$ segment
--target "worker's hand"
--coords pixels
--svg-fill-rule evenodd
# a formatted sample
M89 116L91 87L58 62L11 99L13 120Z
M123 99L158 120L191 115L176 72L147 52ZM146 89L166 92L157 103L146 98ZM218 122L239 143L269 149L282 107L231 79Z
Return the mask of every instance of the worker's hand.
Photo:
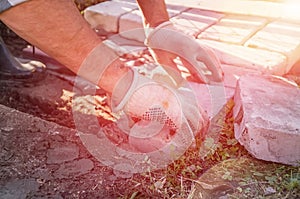
M126 116L125 126L122 130L128 131L130 144L137 148L140 152L150 152L161 148L171 141L174 135L177 148L192 142L192 138L204 127L207 121L207 116L197 104L197 101L192 91L189 87L186 81L178 81L179 78L173 78L161 70L149 78L140 74L135 70L130 70L118 83L112 94L112 110L115 112L123 111Z
M215 82L219 82L223 80L223 73L218 59L212 49L209 48L198 42L193 38L181 32L174 27L170 21L161 24L154 29L147 32L150 29L146 29L146 44L150 49L150 51L156 61L162 65L167 66L173 66L176 70L177 66L174 61L175 57L179 57L184 66L188 69L194 80L198 82L210 83L211 81Z

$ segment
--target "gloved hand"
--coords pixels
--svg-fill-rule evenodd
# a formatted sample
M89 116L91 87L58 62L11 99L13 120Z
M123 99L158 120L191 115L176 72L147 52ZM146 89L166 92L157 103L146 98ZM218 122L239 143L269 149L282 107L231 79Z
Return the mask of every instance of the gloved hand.
M142 152L149 152L161 149L172 140L177 147L182 147L192 142L195 135L204 127L208 120L205 112L197 105L197 101L186 81L178 81L178 78L173 78L161 68L151 75L151 79L140 74L134 69L129 71L118 83L112 94L112 100L111 104L113 112L124 112L126 116L121 127L124 130L129 134L129 143Z
M177 66L174 60L176 57L180 57L180 59L183 64L189 71L192 76L197 82L201 82L208 83L212 81L219 82L223 80L223 73L221 68L220 63L214 52L209 48L203 45L198 42L193 38L181 32L174 27L170 21L168 21L161 24L152 30L145 28L147 38L145 42L150 49L151 54L157 62L164 66L173 66L176 70Z

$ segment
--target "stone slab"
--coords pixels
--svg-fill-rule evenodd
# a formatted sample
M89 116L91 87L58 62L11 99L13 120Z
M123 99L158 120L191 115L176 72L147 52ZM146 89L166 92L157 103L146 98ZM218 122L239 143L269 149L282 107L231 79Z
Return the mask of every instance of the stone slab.
M61 142L55 142L50 145L51 148L47 150L47 163L50 164L60 164L66 162L71 161L79 157L79 149L75 144L71 143L67 143L62 144Z
M265 26L268 21L267 19L259 17L240 15L227 15L221 19L215 24L211 26L199 35L198 38L209 39L224 42L238 44L242 45L243 44L254 34L260 29L264 26Z
M146 36L145 35L143 27L142 14L143 13L139 10L133 10L133 11L124 15L120 17L119 26L119 34L125 38L134 40L142 42L144 42Z
M212 48L223 64L232 65L260 71L263 73L281 75L285 74L286 69L287 59L284 55L279 53L260 49L237 45L220 42L210 40L198 39L199 42Z
M72 162L61 164L58 170L54 172L54 174L53 175L59 179L69 178L69 176L79 176L87 173L94 168L94 164L92 160L88 159L80 159Z
M22 179L16 180L18 179L11 180L4 186L0 186L0 198L7 199L24 198L27 196L31 196L29 195L33 192L37 192L39 188L40 185L39 184L35 179L31 178L27 179Z
M138 9L138 5L136 1L118 0L113 1L108 1L91 6L84 10L84 16L85 18L91 26L93 28L101 29L110 32L119 33L126 38L135 40L141 42L145 41L145 36L143 28L143 24L142 15L141 11ZM188 8L184 6L167 5L167 10L170 17L177 15Z
M300 88L274 76L261 76L249 75L247 76L243 76L239 79L236 91L234 97L235 105L233 110L235 121L234 127L236 139L255 157L259 159L292 165L299 165L300 157Z
M143 25L142 12L139 10L134 10L132 11L121 16L120 15L119 26L119 33L124 37L129 39L136 40L142 42L144 42L145 38L145 34L144 32ZM169 15L169 17L171 17L175 16L184 11L189 9L183 6L179 6L167 5L167 11Z
M250 47L259 48L281 53L287 56L287 63L286 72L288 72L291 68L300 58L300 23L293 22L284 20L277 20L270 23L265 27L261 30L256 33L249 41L247 41L245 45Z
M194 8L186 11L170 19L177 28L187 34L196 37L199 33L215 23L221 18L224 16L223 14L199 9L194 9Z
M84 17L91 26L92 28L96 28L103 29L108 32L113 32L117 33L119 28L119 18L123 15L130 12L135 9L138 9L138 6L134 3L129 2L125 1L120 2L114 1L105 1L107 2L100 3L93 6L88 7L84 12Z

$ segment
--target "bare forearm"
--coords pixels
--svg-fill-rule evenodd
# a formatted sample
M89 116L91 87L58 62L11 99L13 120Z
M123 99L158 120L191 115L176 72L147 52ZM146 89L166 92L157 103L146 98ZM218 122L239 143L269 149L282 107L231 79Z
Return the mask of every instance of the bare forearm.
M74 72L77 73L82 63L94 48L102 43L100 39L94 31L90 27L80 14L72 0L31 0L10 9L0 14L0 19L21 37L39 48L49 55L54 58ZM111 93L115 83L128 71L124 69L122 70L116 65L112 65L107 68L99 82L93 82L101 87L108 92ZM93 71L98 70L97 66L98 62L94 62L89 65L91 72L83 76L90 81L98 78L93 76ZM105 52L101 52L105 57Z
M164 0L137 0L137 1L142 12L143 12L144 20L145 25L151 27L155 27L164 22L169 20L169 17L167 12L166 7Z
M10 27L16 33L29 42L38 47L48 54L56 59L60 62L68 67L75 72L77 72L78 68L86 56L97 44L101 43L101 41L94 32L84 20L74 4L72 0L33 0L23 3L4 12L0 15L0 19Z

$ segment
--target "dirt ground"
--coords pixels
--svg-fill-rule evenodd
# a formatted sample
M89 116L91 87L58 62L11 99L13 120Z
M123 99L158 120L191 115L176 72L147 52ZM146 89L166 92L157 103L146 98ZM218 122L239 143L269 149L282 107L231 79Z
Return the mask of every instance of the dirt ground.
M71 111L67 101L60 99L62 90L68 90L72 86L67 82L62 80L52 75L48 74L45 79L37 84L17 85L0 81L0 89L1 95L0 103L13 108L1 107L0 118L0 130L1 134L0 139L1 152L0 159L1 166L0 173L0 198L114 198L125 192L126 179L120 179L113 174L113 170L107 167L102 166L85 148L74 130L74 124ZM21 110L22 112L18 112L13 109ZM51 88L54 85L56 89ZM23 112L31 114L29 115L23 113Z

